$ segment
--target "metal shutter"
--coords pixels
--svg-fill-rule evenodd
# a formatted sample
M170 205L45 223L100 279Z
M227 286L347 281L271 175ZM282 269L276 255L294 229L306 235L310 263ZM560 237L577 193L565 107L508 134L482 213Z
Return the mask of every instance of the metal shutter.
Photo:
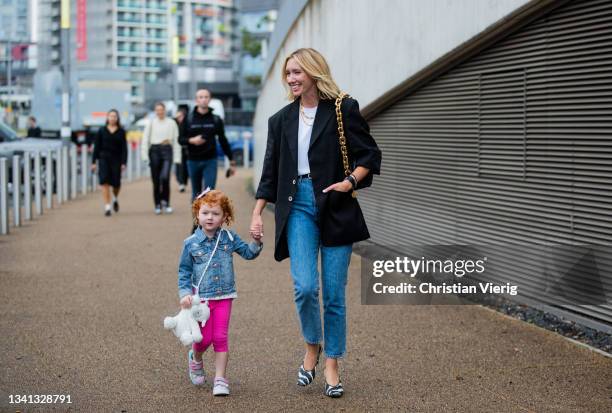
M612 244L612 2L606 0L570 1L531 23L395 103L370 119L372 133L383 152L383 167L373 186L359 197L374 243L399 247L408 244L497 244L510 242ZM516 268L511 251L505 251L506 269L500 272L504 280L519 280L530 288L526 292L531 304L538 304L567 317L612 326L612 305L564 305L551 308L539 300L540 285L532 283L528 268ZM603 288L612 295L612 259L608 247L593 250L602 274Z

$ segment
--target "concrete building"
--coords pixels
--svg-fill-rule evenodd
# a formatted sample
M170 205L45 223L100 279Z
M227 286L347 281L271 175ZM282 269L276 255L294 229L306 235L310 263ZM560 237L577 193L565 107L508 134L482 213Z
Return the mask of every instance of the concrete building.
M327 2L316 0L282 3L255 116L255 186L260 175L267 132L267 118L287 103L279 79L280 65L287 54L300 47L315 47L326 56L338 84L357 99L383 154L382 170L371 188L361 191L359 198L374 244L410 256L410 245L461 245L484 246L492 254L496 282L511 282L520 286L520 302L549 311L568 319L606 331L612 331L612 215L612 124L611 51L612 2L597 0L528 1L516 0L443 2L409 1L386 1L384 7L374 8L365 0Z
M242 109L254 112L265 64L268 59L269 41L271 35L274 30L279 8L279 0L242 0L239 5L240 19L240 27L242 38L242 43L240 63L240 75L239 84Z
M6 108L11 107L11 113L8 117L19 127L23 127L23 118L19 123L14 115L27 114L29 109L33 74L37 65L37 27L38 3L34 0L0 0L0 94L2 102L2 106Z
M169 7L168 33L170 57L165 65L158 81L146 83L145 99L149 105L157 100L175 97L180 101L192 100L196 90L201 87L206 87L229 108L238 106L237 59L237 20L235 4L232 0L172 0ZM170 65L172 59L176 61L175 72ZM173 51L174 46L177 50Z
M30 36L29 11L30 5L29 1L9 0L0 0L0 39L5 40L9 39L25 41L30 41Z
M178 38L178 80L182 99L190 96L188 89L192 78L198 83L222 84L220 91L237 96L237 88L233 50L235 21L234 17L235 9L231 0L101 0L97 1L71 0L71 52L73 65L85 68L124 68L132 73L132 101L135 106L142 106L155 100L172 98L172 64L173 38ZM41 68L47 68L60 65L61 49L60 38L61 0L40 0ZM192 53L194 64L190 65ZM191 38L195 39L191 48ZM189 73L191 68L194 76Z
M61 15L60 11L61 7L61 0L40 0L39 5L38 27L39 35L39 54L38 68L42 70L47 70L54 66L59 66L61 61L61 54L60 29Z
M114 67L126 68L131 71L133 83L132 90L133 103L142 104L144 100L144 83L156 81L160 70L168 61L170 44L168 28L170 18L168 2L162 1L149 1L117 0L111 12L112 35L110 41L112 48L112 63Z

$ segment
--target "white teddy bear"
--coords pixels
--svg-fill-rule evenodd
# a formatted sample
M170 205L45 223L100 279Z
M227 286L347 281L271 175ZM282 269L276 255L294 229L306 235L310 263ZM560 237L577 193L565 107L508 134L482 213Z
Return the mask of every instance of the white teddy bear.
M192 345L194 342L198 343L202 341L202 336L198 322L204 325L209 318L210 312L207 302L201 303L199 295L193 295L191 308L187 309L182 309L175 317L166 317L164 320L164 328L168 330L172 330L176 337L178 337L183 345L188 346Z

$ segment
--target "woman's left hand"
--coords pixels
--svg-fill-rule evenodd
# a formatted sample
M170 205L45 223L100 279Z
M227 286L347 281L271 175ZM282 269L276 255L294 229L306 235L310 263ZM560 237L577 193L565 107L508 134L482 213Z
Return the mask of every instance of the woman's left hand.
M121 166L121 170L122 172L126 170L126 164L122 164Z
M353 187L351 182L347 180L343 180L343 181L335 183L329 186L323 190L323 194L333 190L335 191L342 192L347 192L353 189Z

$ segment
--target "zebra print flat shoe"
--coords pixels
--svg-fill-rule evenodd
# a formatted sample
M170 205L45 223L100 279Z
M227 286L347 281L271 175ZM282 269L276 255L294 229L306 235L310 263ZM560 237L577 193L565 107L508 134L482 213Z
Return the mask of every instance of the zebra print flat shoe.
M320 356L322 350L322 346L319 346L319 349L316 363L312 370L305 370L303 363L300 367L298 371L298 378L297 385L302 386L306 386L312 383L315 377L316 373L316 366L318 365Z
M344 392L343 387L341 382L339 381L337 385L333 386L329 385L326 381L325 386L325 395L332 398L337 398L342 397L342 396Z

